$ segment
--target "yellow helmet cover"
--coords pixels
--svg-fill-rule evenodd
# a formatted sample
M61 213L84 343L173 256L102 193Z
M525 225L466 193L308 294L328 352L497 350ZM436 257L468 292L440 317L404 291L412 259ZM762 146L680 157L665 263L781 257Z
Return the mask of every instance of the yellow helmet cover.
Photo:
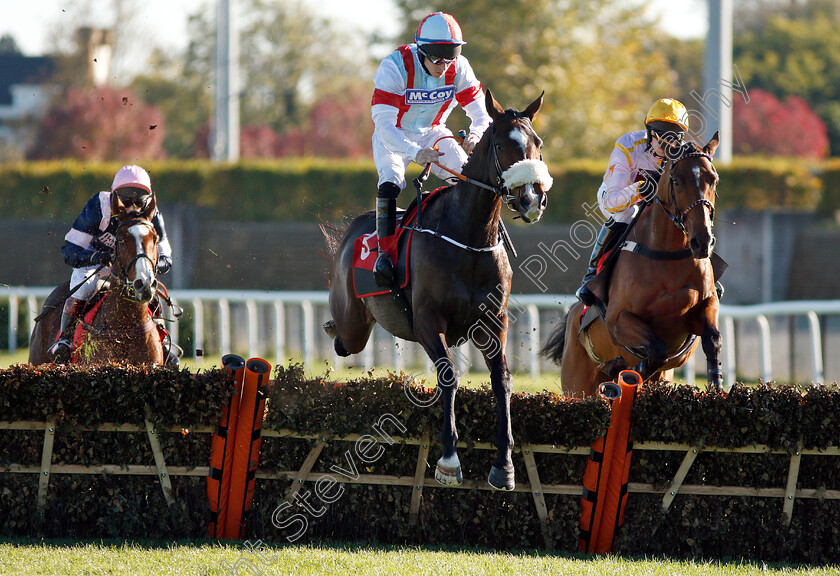
M689 120L685 106L677 100L668 98L663 98L656 101L651 107L646 116L645 121L646 126L653 122L665 122L679 126L685 132L689 132Z

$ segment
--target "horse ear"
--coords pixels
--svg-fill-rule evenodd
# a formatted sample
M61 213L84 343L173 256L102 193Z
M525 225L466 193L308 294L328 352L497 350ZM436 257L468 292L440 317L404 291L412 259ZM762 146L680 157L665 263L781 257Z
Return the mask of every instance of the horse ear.
M488 113L494 122L496 120L504 114L504 111L500 104L498 103L492 95L491 91L488 89L485 96L485 106Z
M527 116L532 122L541 108L543 102L544 90L539 97L527 107L523 113L526 117Z
M720 135L719 131L716 131L711 139L703 149L703 152L709 155L709 156L713 156L720 142Z

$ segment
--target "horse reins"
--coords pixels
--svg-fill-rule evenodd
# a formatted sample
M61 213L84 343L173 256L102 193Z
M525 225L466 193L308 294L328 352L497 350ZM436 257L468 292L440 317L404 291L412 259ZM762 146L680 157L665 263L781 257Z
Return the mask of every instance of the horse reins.
M502 176L503 172L496 150L495 139L495 123L490 124L490 148L493 162L496 172L496 186L489 185L454 171L436 161L432 163L449 173L459 180L492 192L501 198L503 203L512 211L517 211L509 204L517 199L516 198L503 184ZM524 119L530 123L530 119L525 115L517 111L511 111L506 114L514 119ZM458 140L455 136L444 136L436 141L433 147L436 151L438 142L444 139L450 138Z

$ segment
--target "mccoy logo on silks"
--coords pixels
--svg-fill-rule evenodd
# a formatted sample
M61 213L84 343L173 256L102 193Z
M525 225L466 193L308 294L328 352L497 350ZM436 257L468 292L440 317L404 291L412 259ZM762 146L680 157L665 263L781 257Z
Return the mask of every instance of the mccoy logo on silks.
M405 103L409 105L418 104L440 104L448 101L452 99L454 95L454 86L445 86L445 87L433 89L408 89L405 93Z

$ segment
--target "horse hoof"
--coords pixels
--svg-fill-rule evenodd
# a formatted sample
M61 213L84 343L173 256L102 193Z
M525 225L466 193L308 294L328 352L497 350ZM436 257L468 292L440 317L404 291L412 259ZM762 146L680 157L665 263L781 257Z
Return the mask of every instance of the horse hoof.
M515 487L514 473L513 470L509 471L492 466L491 471L488 477L488 483L495 489L501 491L513 491Z
M336 326L335 321L331 319L323 324L323 328L325 332L331 339L335 339L337 336L337 330Z
M437 463L435 471L435 479L441 484L447 486L458 486L462 484L463 480L461 466L453 467L448 467Z

